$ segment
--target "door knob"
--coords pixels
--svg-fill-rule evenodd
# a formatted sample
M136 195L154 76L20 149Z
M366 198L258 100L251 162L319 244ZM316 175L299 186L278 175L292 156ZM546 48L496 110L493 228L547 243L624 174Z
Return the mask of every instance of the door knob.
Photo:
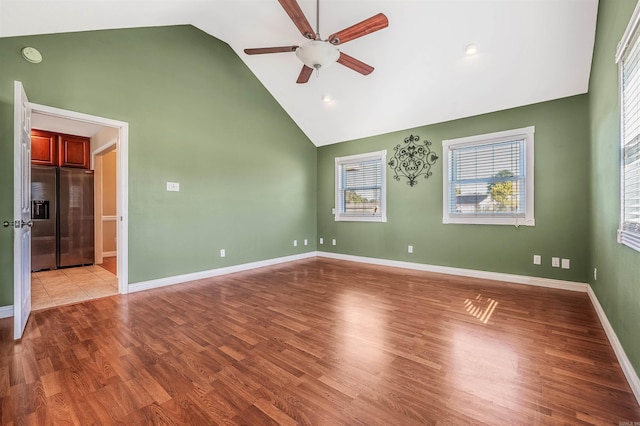
M22 221L17 220L13 220L10 222L7 220L6 220L1 224L6 228L12 226L15 228L20 228L20 226L24 226L28 224L25 222L19 223ZM30 225L28 226L33 226L33 222L29 221Z
M29 222L21 221L21 225L22 227L26 226L31 227L33 226L33 221L31 220L27 221Z

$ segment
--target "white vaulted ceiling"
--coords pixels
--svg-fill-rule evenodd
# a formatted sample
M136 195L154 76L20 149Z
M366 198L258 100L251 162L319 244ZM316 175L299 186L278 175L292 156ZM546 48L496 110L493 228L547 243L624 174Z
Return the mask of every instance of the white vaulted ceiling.
M190 24L228 43L311 140L320 146L585 93L588 88L598 5L594 0L320 0L320 30L322 38L380 12L388 17L390 27L339 46L340 50L374 67L375 71L370 76L363 76L337 63L313 76L306 85L295 84L302 65L293 53L248 56L243 53L243 48L296 45L306 42L276 0L0 0L0 37L105 29ZM298 0L311 26L316 27L316 4L314 0ZM463 51L470 42L479 46L477 55L467 57ZM332 102L322 102L323 95L331 96Z

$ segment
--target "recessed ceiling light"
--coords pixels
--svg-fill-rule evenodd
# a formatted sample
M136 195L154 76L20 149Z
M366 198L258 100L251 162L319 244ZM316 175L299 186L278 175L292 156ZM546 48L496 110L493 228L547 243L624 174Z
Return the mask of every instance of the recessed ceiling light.
M326 103L330 103L332 100L331 96L326 94L321 97L321 100Z
M464 51L467 56L472 56L478 53L478 48L476 44L475 43L471 43L466 46Z
M40 63L42 60L42 56L40 52L36 49L32 47L26 47L21 50L21 51L23 58L29 62L34 63Z

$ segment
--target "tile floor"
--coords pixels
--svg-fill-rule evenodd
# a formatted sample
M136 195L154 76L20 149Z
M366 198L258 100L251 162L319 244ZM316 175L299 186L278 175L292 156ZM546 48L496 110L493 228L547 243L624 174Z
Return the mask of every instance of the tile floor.
M115 275L97 265L59 269L32 273L32 310L36 310L113 295L118 294L118 281Z

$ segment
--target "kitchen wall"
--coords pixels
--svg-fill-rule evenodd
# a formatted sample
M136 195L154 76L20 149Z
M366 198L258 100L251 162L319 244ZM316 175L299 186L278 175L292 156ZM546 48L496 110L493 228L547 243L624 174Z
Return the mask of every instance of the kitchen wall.
M117 151L113 150L106 154L102 158L102 216L113 217L117 216L116 169L116 155ZM103 234L103 253L112 253L116 251L117 222L112 220L103 220L102 224Z
M228 45L190 26L175 26L49 35L0 39L0 200L0 218L13 217L13 80L22 81L31 102L129 122L129 279L131 283L289 255L315 250L316 232L316 149ZM0 229L0 307L13 304L13 231ZM42 52L44 59L41 64L31 64L22 59L20 51L23 46L34 46ZM180 192L166 192L166 181L180 182ZM293 247L292 240L310 240L310 246ZM227 257L221 258L218 250L225 248Z

